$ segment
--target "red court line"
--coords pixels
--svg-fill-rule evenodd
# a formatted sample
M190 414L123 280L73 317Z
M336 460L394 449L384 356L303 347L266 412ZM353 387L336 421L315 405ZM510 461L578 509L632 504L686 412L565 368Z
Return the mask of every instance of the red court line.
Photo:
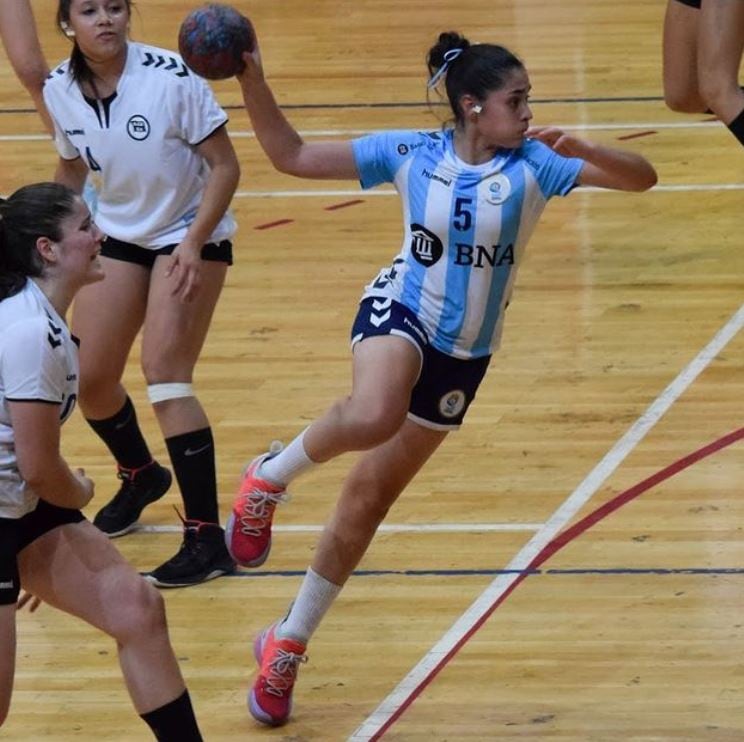
M649 131L638 132L633 134L625 135L617 137L618 140L622 141L634 139L648 136L653 135L659 133L655 130L647 130Z
M528 571L536 569L561 549L610 514L648 490L701 460L719 451L744 438L744 426L685 456L618 495L558 535L543 548L526 567L524 571L481 616L470 629L434 667L374 735L370 737L370 742L380 739L459 651L524 579L530 576Z
M254 230L262 230L271 228L291 223L295 220L292 219L282 219L276 221L254 226Z
M365 201L362 199L356 199L352 200L325 207L323 208L328 211L331 211L359 204Z

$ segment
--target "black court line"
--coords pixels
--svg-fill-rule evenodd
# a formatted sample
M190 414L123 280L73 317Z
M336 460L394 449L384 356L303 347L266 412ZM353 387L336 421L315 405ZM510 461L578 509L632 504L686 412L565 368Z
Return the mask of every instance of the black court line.
M538 569L513 570L485 569L438 569L376 570L358 570L353 572L353 577L406 576L418 577L423 576L452 577L475 576L494 576L511 574L552 576L571 575L710 575L744 575L744 567L721 567L703 568L695 567L673 568L634 568L617 567L613 568ZM238 571L223 577L242 578L273 577L301 577L305 575L306 570L268 570Z
M284 110L372 109L418 108L441 107L448 107L448 103L436 101L428 102L422 101L420 102L377 102L363 103L285 104L280 107ZM529 103L542 105L572 103L592 104L597 103L650 102L663 102L663 96L628 96L626 97L554 98L531 98ZM37 113L34 108L0 108L0 114ZM244 105L223 105L224 110L242 110Z

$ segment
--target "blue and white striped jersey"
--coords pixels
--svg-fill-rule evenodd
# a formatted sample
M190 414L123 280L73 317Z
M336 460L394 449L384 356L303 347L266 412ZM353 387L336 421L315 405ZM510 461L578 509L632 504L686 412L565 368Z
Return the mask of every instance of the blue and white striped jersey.
M414 311L427 331L431 344L442 352L463 359L485 356L498 347L504 315L523 250L550 196L567 194L573 187L584 163L582 159L564 158L539 141L527 139L519 149L502 151L487 163L472 166L458 158L453 148L453 130L441 132L389 131L353 140L353 151L363 189L391 181L401 196L405 231L401 251L390 266L365 288L364 296L392 297Z

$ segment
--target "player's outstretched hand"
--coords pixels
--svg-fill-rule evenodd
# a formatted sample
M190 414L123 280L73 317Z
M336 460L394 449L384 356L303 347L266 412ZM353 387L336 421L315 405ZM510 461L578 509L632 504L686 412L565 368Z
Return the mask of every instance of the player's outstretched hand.
M242 57L244 64L244 68L236 76L241 86L248 88L263 81L264 75L259 45L257 39L254 48L251 52L243 52Z
M558 127L546 126L532 127L527 130L525 136L529 138L537 139L549 147L558 154L567 157L581 157L586 151L587 146L585 142L577 137L570 135Z

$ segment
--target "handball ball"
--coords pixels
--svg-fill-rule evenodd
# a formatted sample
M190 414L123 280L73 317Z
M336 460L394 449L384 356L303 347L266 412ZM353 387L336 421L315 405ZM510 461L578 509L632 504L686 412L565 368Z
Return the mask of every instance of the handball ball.
M180 27L178 42L179 52L187 66L200 76L212 80L227 79L242 71L244 64L241 57L242 53L252 51L255 46L255 33L251 22L231 6L219 4L208 4L189 13Z

